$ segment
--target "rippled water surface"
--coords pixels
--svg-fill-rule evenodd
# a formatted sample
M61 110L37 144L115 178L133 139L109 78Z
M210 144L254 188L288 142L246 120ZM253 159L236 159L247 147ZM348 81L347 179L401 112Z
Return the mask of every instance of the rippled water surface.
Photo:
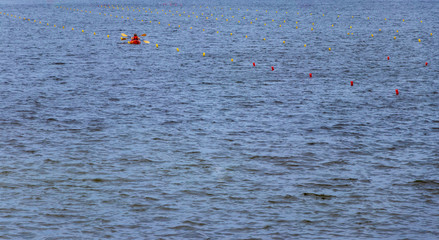
M39 1L0 1L0 235L2 239L42 238L53 239L100 239L104 238L127 239L366 239L439 239L439 138L438 1L432 1L276 1L175 1L173 5L158 1L134 1L126 2L37 0ZM130 45L120 40L121 34L146 33L150 44Z

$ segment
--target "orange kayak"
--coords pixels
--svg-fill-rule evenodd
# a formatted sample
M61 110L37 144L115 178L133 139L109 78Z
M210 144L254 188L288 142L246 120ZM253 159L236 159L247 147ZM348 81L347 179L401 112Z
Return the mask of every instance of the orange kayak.
M131 44L140 44L140 40L132 40L127 43Z

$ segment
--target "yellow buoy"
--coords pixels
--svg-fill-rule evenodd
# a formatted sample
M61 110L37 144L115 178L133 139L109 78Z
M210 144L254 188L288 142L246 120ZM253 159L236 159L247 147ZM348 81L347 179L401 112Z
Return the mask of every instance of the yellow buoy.
M421 42L421 39L418 39L419 42Z
M397 34L399 31L400 30L396 30Z
M378 30L381 31L381 29Z
M385 18L384 20L386 21L388 19Z
M229 34L232 36L232 33Z
M281 25L278 26L281 27Z
M233 62L234 61L232 57L231 62Z
M304 47L306 47L306 44L304 44Z
M298 26L296 26L296 29L298 29Z
M109 38L109 35L107 35L107 38Z
M313 31L313 28L311 28L311 31Z
M247 38L247 35L244 37Z
M331 48L329 48L329 51L331 51Z
M263 38L264 41L267 39Z
M424 21L421 20L420 22L422 23Z
M47 23L47 26L49 26L49 23Z
M396 39L396 37L395 35L393 39Z
M84 30L81 31L84 32Z
M156 44L156 48L158 48L158 44Z
M95 31L93 34L96 35Z
M66 27L63 26L62 28L64 29Z
M405 19L401 20L404 22L405 22Z
M179 52L179 48L176 48L177 52Z
M72 32L74 29L75 28L72 28Z
M432 36L432 33L429 34Z
M352 29L352 26L350 26L350 29Z
M203 51L203 57L205 57L205 53Z
M332 28L334 26L332 23Z
M373 33L372 35L371 33L371 37L374 37Z
M314 26L314 23L311 24Z
M285 44L285 41L283 41L283 44Z

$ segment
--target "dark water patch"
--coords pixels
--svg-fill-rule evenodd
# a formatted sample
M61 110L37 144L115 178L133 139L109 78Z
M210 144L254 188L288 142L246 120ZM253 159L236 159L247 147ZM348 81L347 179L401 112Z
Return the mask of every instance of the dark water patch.
M331 200L332 198L336 198L334 197L336 196L323 194L307 193L303 193L303 195L308 197L312 197L316 199L327 200Z

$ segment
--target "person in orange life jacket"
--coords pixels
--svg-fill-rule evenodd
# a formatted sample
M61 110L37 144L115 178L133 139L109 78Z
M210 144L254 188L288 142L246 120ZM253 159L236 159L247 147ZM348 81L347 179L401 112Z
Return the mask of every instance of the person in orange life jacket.
M131 39L132 41L139 40L139 39L137 35L138 34L134 34L134 35Z

